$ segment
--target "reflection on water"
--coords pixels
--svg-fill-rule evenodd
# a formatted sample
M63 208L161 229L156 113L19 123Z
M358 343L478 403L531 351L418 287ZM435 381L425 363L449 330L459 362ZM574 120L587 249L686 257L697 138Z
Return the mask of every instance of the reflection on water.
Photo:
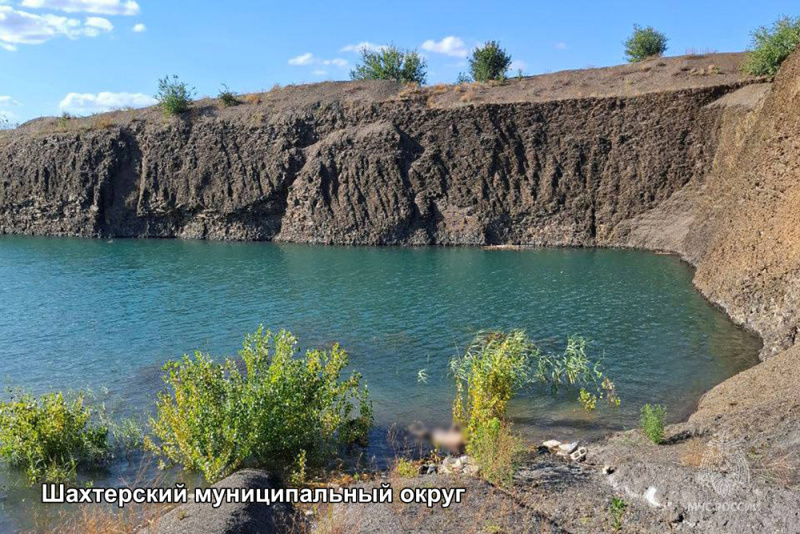
M245 334L261 324L274 329L289 328L307 348L341 342L369 384L375 404L377 429L371 453L386 454L384 431L391 423L403 424L419 419L433 424L448 421L453 389L446 362L480 330L522 328L547 348L560 351L568 334L578 333L592 339L594 355L601 355L623 401L621 409L586 413L577 406L575 391L563 391L556 396L532 391L511 406L517 428L534 438L584 436L636 425L639 406L648 401L668 404L672 418L689 414L703 391L756 362L759 341L734 325L691 287L692 269L673 257L618 250L564 250L492 251L465 248L451 249L344 248L256 243L243 244L173 241L108 241L0 237L0 373L6 385L41 392L53 389L108 388L107 403L117 414L143 413L152 408L154 392L160 387L160 368L165 361L196 349L219 355L235 354ZM0 532L7 521L19 493L0 489ZM136 469L119 465L105 480L109 484ZM417 380L421 368L430 376L426 384ZM0 473L0 487L10 484L8 473Z

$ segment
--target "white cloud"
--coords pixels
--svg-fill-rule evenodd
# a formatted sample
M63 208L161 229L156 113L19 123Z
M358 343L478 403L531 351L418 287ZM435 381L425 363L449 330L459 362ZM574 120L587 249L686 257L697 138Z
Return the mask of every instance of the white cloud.
M555 42L554 48L558 50L564 50L568 49L568 47L567 43L563 42L557 42L556 44Z
M114 27L112 23L107 19L99 17L89 17L86 19L85 26L92 29L97 30L99 32L109 32L113 31Z
M106 15L124 15L131 16L139 14L140 10L139 4L133 0L23 0L21 4L24 7L33 8L58 10L70 13L86 12L86 13Z
M9 96L0 96L0 108L5 108L15 106L20 106L21 103Z
M440 41L428 40L421 44L421 48L426 51L456 57L467 57L469 52L463 40L455 36L447 36Z
M21 106L21 103L9 96L0 96L0 129L3 125L3 121L7 124L16 122L16 115L9 109L14 107Z
M343 67L347 66L348 62L346 60L339 58L334 58L336 59L328 60L321 60L322 65L331 65L339 67Z
M143 33L147 31L146 25L142 23L138 23L133 26L132 31L138 33Z
M317 69L312 71L312 74L316 76L323 76L327 75L327 71L321 69Z
M327 59L316 58L312 53L309 52L289 59L288 64L294 66L304 66L319 65L341 67L346 67L348 64L347 60L341 58Z
M0 5L0 46L7 50L15 50L18 45L23 44L32 45L41 44L55 38L64 36L73 40L82 37L96 37L102 33L111 31L114 27L108 20L97 17L89 17L84 24L78 19L59 16L49 14L39 15L17 10L9 6Z
M62 111L78 114L88 114L130 107L136 108L154 105L157 101L151 96L141 93L123 93L101 92L97 94L82 93L70 93L60 102L59 107Z
M347 45L341 48L339 52L350 52L359 53L365 49L371 51L379 51L388 47L385 45L379 45L369 42L365 41L357 44L353 44Z
M514 72L518 71L519 70L525 71L526 70L528 66L526 62L521 60L515 60L510 64L510 69Z
M313 53L306 53L299 56L292 58L288 61L289 65L297 66L310 65L314 60Z

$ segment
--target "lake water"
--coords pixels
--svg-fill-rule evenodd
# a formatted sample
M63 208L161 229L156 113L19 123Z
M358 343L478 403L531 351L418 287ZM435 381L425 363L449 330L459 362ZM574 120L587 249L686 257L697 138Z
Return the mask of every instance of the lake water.
M563 391L555 397L535 391L517 400L511 408L516 427L534 439L586 437L636 425L639 407L646 402L667 404L671 420L687 417L704 391L757 362L760 341L734 325L692 287L692 269L676 257L622 250L485 250L477 248L354 248L272 244L0 237L0 375L5 385L39 393L56 389L90 388L100 393L111 410L121 415L151 411L163 363L197 349L219 356L236 354L244 335L259 326L293 331L303 347L329 346L339 341L368 383L374 400L376 423L370 454L386 457L386 430L393 422L402 425L418 420L433 424L448 423L454 389L446 365L480 330L523 328L547 350L561 350L569 334L581 334L591 340L593 357L600 357L617 387L623 406L587 413L576 403L576 391ZM15 476L0 470L0 532L19 495L8 488ZM126 468L117 467L105 482L110 483ZM417 378L423 368L429 377L426 384Z

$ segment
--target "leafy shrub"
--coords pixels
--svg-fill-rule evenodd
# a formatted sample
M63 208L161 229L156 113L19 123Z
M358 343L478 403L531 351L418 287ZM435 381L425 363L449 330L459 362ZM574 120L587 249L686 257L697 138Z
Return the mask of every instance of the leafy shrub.
M507 72L510 67L512 60L511 56L495 41L489 41L482 46L475 49L469 62L471 75L474 80L478 82L485 82L493 80L504 80Z
M625 48L625 55L629 62L638 62L656 56L662 55L666 52L668 39L664 34L656 30L650 26L643 28L638 25L634 25L634 33L624 42Z
M185 83L180 81L177 75L172 75L159 80L159 88L155 97L162 108L167 115L177 115L187 111L195 94L195 89L190 87Z
M752 40L751 49L748 54L744 69L749 74L756 76L774 76L782 63L797 47L800 42L800 18L783 17L777 21L770 27L761 26L752 33Z
M562 385L595 385L598 391L606 390L606 378L598 363L592 363L586 353L587 342L581 337L570 337L563 355L544 354L521 330L507 333L493 332L478 335L463 356L451 360L451 371L456 380L457 394L453 406L454 420L463 426L467 443L467 451L476 461L484 478L498 485L510 484L520 456L524 450L521 439L513 433L507 420L508 405L516 393L526 386L535 383L545 383L557 388ZM589 394L585 388L581 391L593 396L596 405L597 395Z
M508 334L492 333L478 336L464 355L451 361L451 370L456 379L457 394L454 406L454 419L466 427L468 434L473 432L480 426L494 419L505 420L508 404L517 391L531 381L531 364L539 354L538 348L532 344L523 331L515 331Z
M361 50L361 63L351 71L351 79L356 80L390 80L407 83L415 83L421 85L425 84L427 63L416 51L408 51L399 49L394 44L379 50L373 51L366 48Z
M240 102L237 95L234 92L230 91L227 85L223 84L221 89L218 95L218 98L222 104L226 107L230 107L238 105Z
M510 425L496 418L479 424L473 432L467 446L467 453L473 458L480 470L481 475L491 483L504 487L510 487L525 449L521 439L511 431Z
M305 450L301 450L297 456L292 467L289 479L290 483L293 487L300 487L306 482L307 472L306 474L307 464L307 454Z
M62 393L51 393L38 398L27 394L17 395L8 402L0 403L0 457L8 464L25 470L31 484L47 481L54 482L75 482L78 466L96 467L108 461L110 451L108 427L92 423L93 413L84 403L84 396L79 394L68 400Z
M604 379L604 374L599 362L592 362L588 356L586 350L588 343L586 339L579 336L570 336L563 354L558 355L546 354L537 351L536 366L534 373L535 381L552 384L555 388L560 385L595 384Z
M70 122L74 117L68 112L63 112L61 116L58 118L57 122L59 129L64 130L68 129Z
M348 356L337 344L329 351L313 350L298 358L296 348L297 340L289 333L283 331L276 335L261 330L246 337L241 355L243 370L232 358L219 365L201 353L166 364L164 380L168 389L159 395L156 418L150 423L159 444L148 441L148 447L172 462L181 464L187 469L201 471L209 481L217 480L245 465L250 465L288 469L302 455L304 464L320 464L348 445L365 443L372 423L372 410L366 386L362 387L360 374L354 373L342 380L341 375L348 363Z
M579 395L579 402L583 405L584 409L588 411L592 411L596 409L597 405L598 398L596 394L591 393L584 388L581 388Z
M654 444L659 444L663 441L664 433L666 410L665 406L645 404L642 408L640 414L640 425L643 432Z
M525 386L535 383L549 384L555 389L563 385L594 385L599 392L606 388L605 384L613 385L605 376L599 363L590 361L586 351L588 341L578 336L569 337L563 354L548 354L541 351L522 330L507 333L498 332L479 334L463 356L451 360L451 372L456 380L457 394L454 404L454 419L465 427L468 434L480 425L496 418L505 422L508 404L516 393Z
M104 425L109 429L110 437L116 453L126 456L133 452L144 448L145 436L143 425L133 418L127 418L123 419L119 422L112 421L104 417L102 420Z
M419 473L419 467L413 462L406 459L400 458L395 461L394 472L401 478L412 478L416 477Z

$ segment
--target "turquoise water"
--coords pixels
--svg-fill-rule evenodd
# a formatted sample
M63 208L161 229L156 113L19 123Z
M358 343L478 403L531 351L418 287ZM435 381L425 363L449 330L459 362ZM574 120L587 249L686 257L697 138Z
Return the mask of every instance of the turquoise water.
M161 386L160 369L165 361L198 349L222 356L236 353L244 335L260 325L291 330L305 347L327 346L339 341L350 353L352 366L365 375L374 399L377 426L370 453L386 456L385 431L392 423L406 424L418 419L431 424L448 422L453 390L446 363L480 330L522 328L547 349L560 350L569 334L578 333L591 339L594 356L601 356L622 397L622 407L587 413L578 407L574 390L552 397L541 391L522 397L511 408L517 428L534 438L585 437L636 425L639 407L645 402L667 403L672 419L688 416L705 390L755 363L761 342L729 321L691 286L692 269L675 257L621 250L486 250L474 248L358 248L178 241L114 241L4 237L0 241L0 374L4 384L37 392L88 387L100 392L109 407L117 413L145 413L152 408L154 392ZM428 371L427 384L417 380L421 369Z

